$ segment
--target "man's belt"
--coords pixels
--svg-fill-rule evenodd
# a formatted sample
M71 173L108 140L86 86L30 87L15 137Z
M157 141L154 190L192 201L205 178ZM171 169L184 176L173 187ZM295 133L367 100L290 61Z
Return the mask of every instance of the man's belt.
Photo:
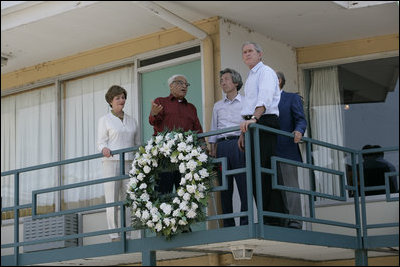
M228 136L226 137L219 138L218 137L217 142L220 142L230 140L234 140L239 138L239 136Z

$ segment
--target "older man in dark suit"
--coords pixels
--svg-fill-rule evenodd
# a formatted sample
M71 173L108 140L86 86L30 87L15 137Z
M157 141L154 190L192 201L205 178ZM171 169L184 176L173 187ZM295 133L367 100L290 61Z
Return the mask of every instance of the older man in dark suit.
M281 96L278 108L279 108L279 121L281 129L282 130L294 133L294 138L278 135L276 150L276 155L280 157L301 162L303 162L298 144L305 132L307 125L303 109L302 100L298 94L285 92L283 89L285 82L285 78L283 72L276 72L279 80L279 86L281 90ZM278 166L278 177L279 183L285 186L299 188L297 167L289 164L281 163ZM282 191L283 205L283 211L288 214L302 216L300 194L290 192L286 191ZM297 220L285 220L282 224L287 227L301 229L302 227L302 222Z

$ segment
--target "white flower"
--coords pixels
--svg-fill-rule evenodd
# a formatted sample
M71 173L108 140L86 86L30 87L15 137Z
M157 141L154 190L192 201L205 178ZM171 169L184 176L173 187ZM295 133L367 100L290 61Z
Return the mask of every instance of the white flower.
M137 179L140 181L143 181L143 178L146 176L142 173L141 173L137 175Z
M147 188L147 184L146 183L142 183L139 187L139 189L146 189Z
M162 230L162 224L163 223L159 222L155 225L155 229L158 233L159 232Z
M146 224L149 228L153 228L154 227L154 223L150 220L149 221L148 220Z
M184 194L185 193L183 189L181 188L179 188L177 193L179 197L182 197Z
M187 221L182 219L180 220L179 220L178 224L181 225L186 225L187 223Z
M153 206L151 202L147 202L146 205L145 205L148 210L151 210Z
M194 136L190 135L186 138L186 142L189 143L193 142L193 137Z
M144 221L146 221L150 218L150 214L149 214L148 210L144 210L141 217Z
M198 205L194 202L192 202L191 205L191 209L196 210L198 207Z
M191 181L193 176L194 175L190 172L186 174L184 178L189 181Z
M182 176L180 183L178 184L182 185L185 185L186 183L186 178L185 177L187 176L183 177Z
M197 186L195 185L186 185L186 189L188 193L193 194L195 191Z
M135 212L135 216L139 218L141 218L141 210L139 209Z
M174 210L172 214L174 217L179 217L180 215L180 210Z
M180 209L186 211L184 210L188 210L187 201L184 201L180 203L179 206Z
M141 199L146 202L149 201L150 197L147 193L143 193L140 197L140 199Z
M182 162L179 166L179 169L180 173L185 173L186 172L186 168L185 163Z
M192 171L194 171L196 169L197 165L197 164L194 160L190 160L187 164L187 168L188 168Z
M152 148L153 147L151 143L149 142L146 146L145 148L146 152L150 151Z
M183 199L187 201L190 199L190 194L189 193L185 193L183 196Z
M172 211L172 206L170 204L162 203L160 206L160 207L166 215L170 215Z
M157 147L153 147L155 148L152 148L151 152L153 156L157 156L158 152L158 151Z
M152 214L152 221L155 222L155 223L159 221L160 217L156 214Z
M133 179L132 177L129 181L128 187L131 188L135 189L137 185L138 181L137 179L133 177Z
M175 197L173 201L174 204L179 204L180 203L180 199L177 197Z
M199 201L199 200L204 198L204 194L201 192L196 191L195 195L195 199Z
M163 139L163 136L161 135L157 135L159 136L156 136L155 142L156 144L160 143Z
M151 168L150 167L146 165L147 166L144 166L143 170L147 175L151 170Z
M185 160L185 156L181 153L179 153L178 158L178 159L182 161Z
M170 159L171 163L177 163L178 161L177 157L176 156L172 156Z
M178 144L177 150L181 152L186 150L186 143L182 142Z
M206 169L205 170L204 168L200 170L199 173L200 174L202 178L208 177L209 175L209 174Z
M150 212L152 215L153 216L157 215L159 213L157 208L156 207L152 207L150 210Z
M208 157L205 153L202 153L198 158L199 161L202 162L206 162Z
M131 192L129 192L130 197L132 200L136 200L136 194Z
M170 224L170 219L168 218L164 218L164 220L163 221L166 226L169 226Z
M193 178L197 181L201 179L199 175L196 173L194 173Z
M188 218L192 218L196 217L197 214L196 213L194 210L190 209L186 214L186 215Z
M189 153L192 151L193 147L192 145L187 145L185 149L186 152Z

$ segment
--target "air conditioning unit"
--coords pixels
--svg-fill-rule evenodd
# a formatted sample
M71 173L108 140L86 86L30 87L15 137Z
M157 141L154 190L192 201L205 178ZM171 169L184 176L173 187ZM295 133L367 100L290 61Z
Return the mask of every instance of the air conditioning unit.
M23 219L24 230L23 232L24 242L55 237L59 237L78 233L78 219L76 214L69 214L60 216L37 219L32 220L32 217L27 217ZM30 252L42 250L46 250L66 247L77 246L78 242L76 238L73 239L65 240L28 245L23 247L23 252Z

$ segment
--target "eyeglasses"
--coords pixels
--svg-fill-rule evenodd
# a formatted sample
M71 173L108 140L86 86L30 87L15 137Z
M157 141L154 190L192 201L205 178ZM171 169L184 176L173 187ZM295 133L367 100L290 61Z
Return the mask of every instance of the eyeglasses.
M190 83L187 83L179 80L177 81L172 81L178 84L179 85L183 85L187 87L191 86L190 85Z

